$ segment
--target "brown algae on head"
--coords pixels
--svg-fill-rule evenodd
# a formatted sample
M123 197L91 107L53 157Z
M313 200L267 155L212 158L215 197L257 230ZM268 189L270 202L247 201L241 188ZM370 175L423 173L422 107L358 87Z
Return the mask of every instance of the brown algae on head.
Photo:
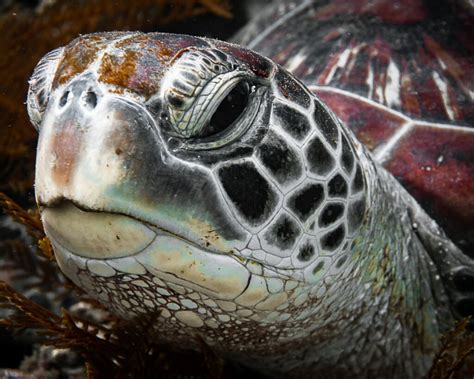
M131 79L135 73L136 67L137 65L138 53L130 50L126 50L122 57L116 55L104 54L99 71L99 81L120 87L123 89L128 87Z
M65 50L64 56L58 67L57 73L53 82L53 87L68 82L73 77L89 69L91 64L97 57L98 52L104 47L103 39L99 36L93 36L89 38L80 37L74 42L71 44L74 45Z

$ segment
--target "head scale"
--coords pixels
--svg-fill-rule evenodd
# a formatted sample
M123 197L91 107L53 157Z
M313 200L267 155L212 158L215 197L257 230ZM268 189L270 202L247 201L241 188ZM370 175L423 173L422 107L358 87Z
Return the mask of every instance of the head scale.
M200 329L207 340L216 342L217 330L231 324L234 332L225 336L227 346L251 346L251 336L242 329L258 327L264 338L272 338L271 324L296 325L290 331L279 327L278 337L290 339L301 321L317 314L323 289L336 283L351 267L350 247L363 222L369 189L354 141L324 104L282 68L251 51L222 42L193 37L161 34L105 33L82 37L44 57L33 74L28 100L29 115L40 132L36 177L36 195L46 229L63 272L88 292L112 304L114 311L126 317L162 310L161 318L175 321L160 326L171 339L183 326Z

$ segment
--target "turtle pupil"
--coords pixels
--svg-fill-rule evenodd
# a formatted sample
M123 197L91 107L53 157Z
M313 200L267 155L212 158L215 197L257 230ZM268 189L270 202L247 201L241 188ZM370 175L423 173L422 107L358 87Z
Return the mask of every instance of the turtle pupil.
M199 137L202 138L209 137L224 131L242 114L248 104L249 96L249 85L245 82L239 82L222 101L216 110L210 121L208 126L204 128Z

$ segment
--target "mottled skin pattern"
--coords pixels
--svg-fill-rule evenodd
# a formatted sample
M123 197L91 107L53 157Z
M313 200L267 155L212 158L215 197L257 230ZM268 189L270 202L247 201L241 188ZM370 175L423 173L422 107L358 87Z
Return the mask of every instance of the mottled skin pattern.
M351 377L419 377L425 374L440 343L441 334L453 326L458 314L452 303L471 298L471 293L461 293L453 283L453 275L461 269L472 270L472 263L444 235L392 176L377 164L354 137L316 96L279 66L258 54L231 44L198 38L164 34L108 33L81 37L44 58L32 77L28 103L30 117L40 132L36 176L36 194L46 232L53 244L60 267L67 276L122 317L131 318L142 313L160 314L155 326L168 341L184 347L198 347L192 336L197 334L223 355L275 377L281 375L338 377L350 373ZM232 106L221 115L218 104L231 100L234 105L245 99L240 115L223 127L213 116L232 114Z

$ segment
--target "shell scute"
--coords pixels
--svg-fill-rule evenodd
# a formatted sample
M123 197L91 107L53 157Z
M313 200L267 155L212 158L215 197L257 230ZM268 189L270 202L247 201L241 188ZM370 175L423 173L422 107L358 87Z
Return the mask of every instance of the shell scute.
M384 165L410 192L430 215L436 218L438 222L457 238L461 247L473 238L474 212L474 133L464 129L454 129L442 128L428 124L414 124L413 128L402 137Z

